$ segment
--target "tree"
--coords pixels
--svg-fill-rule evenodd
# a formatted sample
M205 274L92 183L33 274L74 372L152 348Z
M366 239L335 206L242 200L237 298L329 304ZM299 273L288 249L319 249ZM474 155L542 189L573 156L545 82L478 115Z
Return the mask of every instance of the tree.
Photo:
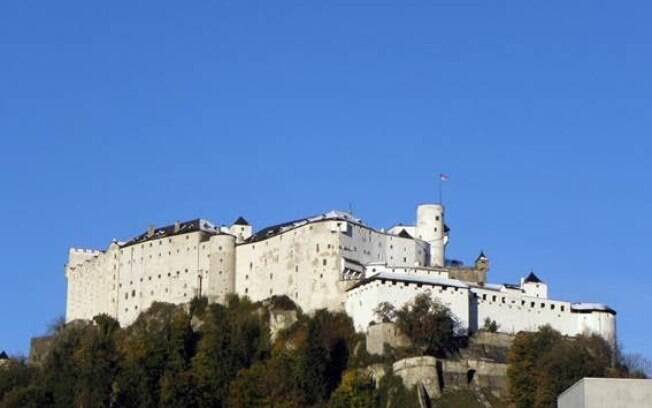
M229 406L236 407L255 407L296 408L308 406L303 393L300 389L295 374L296 360L288 353L284 353L264 362L257 362L249 368L241 370L231 384L229 391Z
M204 317L205 321L202 330L202 337L197 346L197 352L192 361L192 373L197 382L197 396L200 406L224 406L228 395L230 382L235 378L239 370L246 368L268 356L270 351L269 337L269 328L256 311L256 306L246 299L241 299L236 296L230 296L227 300L227 307L217 304L210 305Z
M483 329L489 332L494 333L498 331L499 326L497 322L487 317L484 321Z
M87 328L81 338L79 348L73 353L74 363L77 368L77 376L75 388L75 406L108 406L112 397L112 386L118 371L118 358L116 350L115 336L119 328L118 322L107 315L98 315L93 319L94 325Z
M571 338L564 337L558 332L547 326L534 333L519 333L511 347L508 356L508 376L510 396L517 407L524 407L544 408L555 407L557 396L566 389L583 377L620 377L628 374L617 367L621 365L616 361L612 361L614 353L609 344L602 338L596 335Z
M518 408L529 408L534 406L535 394L537 389L538 375L537 371L539 358L550 350L557 342L561 341L561 335L548 326L544 326L536 333L518 333L510 349L508 356L508 368L507 373L509 384L509 392L512 399Z
M410 340L421 354L443 357L456 350L455 334L460 326L448 308L432 299L429 293L417 295L412 302L404 305L395 313L396 325Z
M378 405L378 397L375 392L375 385L373 380L369 375L357 370L352 370L345 373L339 386L331 396L328 406L331 408L372 408Z
M75 357L75 353L82 348L82 342L86 334L92 329L89 323L77 322L60 329L55 338L42 368L43 374L41 383L44 388L44 392L48 395L53 407L67 407L74 406L77 388L78 386L77 381L79 372L78 361Z
M374 310L374 315L378 318L380 322L385 323L391 322L395 319L396 315L396 309L393 304L385 301L378 304L378 305Z

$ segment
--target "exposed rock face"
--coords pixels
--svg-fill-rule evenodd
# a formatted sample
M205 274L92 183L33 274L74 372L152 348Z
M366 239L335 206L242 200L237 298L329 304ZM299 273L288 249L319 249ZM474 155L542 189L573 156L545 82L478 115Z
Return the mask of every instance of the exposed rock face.
M286 310L272 309L269 311L270 321L269 320L270 327L270 331L271 341L273 342L276 338L279 332L292 326L297 320L297 310Z
M485 360L489 360L502 363L507 363L507 355L514 339L513 335L502 333L493 333L485 331L478 331L470 337L468 347L460 351L463 358Z
M34 365L39 365L43 363L49 352L52 346L54 340L54 336L42 336L40 337L33 337L30 342L30 348L28 360L28 363Z
M437 359L429 356L422 356L403 359L398 361L393 364L393 372L401 378L406 388L410 389L415 386L419 387L423 386L423 388L428 395L430 399L437 399L441 394L439 383L440 381L437 369Z
M409 347L411 341L398 329L394 323L380 323L368 327L368 330L366 336L366 345L368 353L382 355L384 351L384 345L386 344L395 348Z

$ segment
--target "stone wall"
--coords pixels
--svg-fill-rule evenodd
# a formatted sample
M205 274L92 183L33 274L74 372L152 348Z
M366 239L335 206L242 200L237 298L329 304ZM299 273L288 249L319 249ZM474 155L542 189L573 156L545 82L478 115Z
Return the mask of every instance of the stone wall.
M437 359L429 356L422 356L403 359L394 363L392 368L395 375L399 376L402 380L407 389L411 389L416 386L423 387L427 393L430 399L436 399L441 395L440 386L440 381L437 369Z
M489 389L497 398L506 395L507 391L507 364L481 360L467 359L462 360L438 360L441 376L441 384L444 391L456 390L481 387L479 388Z
M410 340L398 329L394 323L388 323L381 323L369 326L366 336L366 348L368 353L382 355L386 344L394 348L408 347L410 344Z

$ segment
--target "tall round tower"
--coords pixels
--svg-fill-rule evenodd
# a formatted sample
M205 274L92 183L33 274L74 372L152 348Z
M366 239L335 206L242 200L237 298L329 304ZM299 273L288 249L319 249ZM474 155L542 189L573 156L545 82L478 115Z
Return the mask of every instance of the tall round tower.
M442 204L423 204L418 206L417 211L417 217L416 230L417 238L424 240L429 244L430 252L430 266L444 266L445 262L445 237L444 208Z

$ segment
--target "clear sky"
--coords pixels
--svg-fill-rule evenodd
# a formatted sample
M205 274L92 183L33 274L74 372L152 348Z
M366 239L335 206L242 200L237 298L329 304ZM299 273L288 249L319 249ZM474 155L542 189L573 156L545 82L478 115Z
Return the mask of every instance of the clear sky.
M376 228L414 221L416 203L437 200L437 174L444 171L451 176L444 193L452 235L448 255L470 263L483 248L492 261L491 282L515 282L532 269L550 285L553 298L607 303L618 311L619 338L626 352L640 352L652 359L650 305L652 301L651 232L652 27L650 2L603 2L375 1L306 1L116 2L4 0L0 5L0 213L3 217L0 238L0 350L26 354L30 337L44 332L48 324L66 311L64 265L69 247L104 249L113 237L125 241L148 227L201 216L226 225L242 214L257 228L334 208L349 209Z

